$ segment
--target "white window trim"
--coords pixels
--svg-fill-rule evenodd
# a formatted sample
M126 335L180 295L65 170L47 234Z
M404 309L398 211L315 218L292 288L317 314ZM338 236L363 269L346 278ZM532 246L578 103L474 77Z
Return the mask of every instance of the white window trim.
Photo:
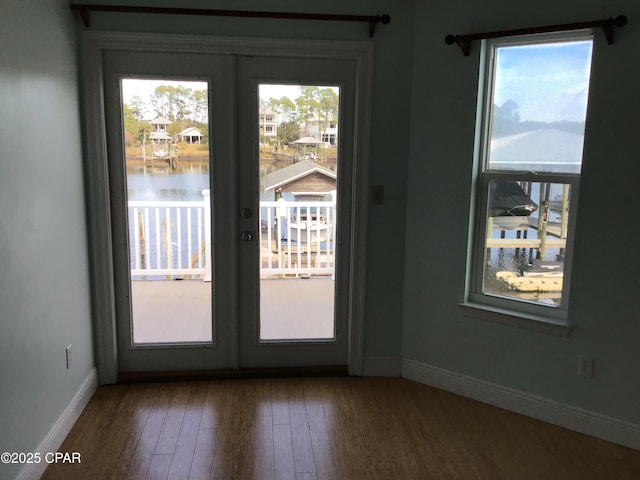
M593 41L592 30L579 31L500 38L482 41L480 71L473 174L472 179L472 223L469 237L467 279L464 301L460 305L464 314L470 316L531 329L560 336L567 336L571 330L568 306L571 280L571 273L563 278L562 300L560 307L552 307L522 300L510 299L483 293L482 288L484 255L487 224L487 201L489 181L493 179L518 180L535 182L566 183L571 185L570 203L571 209L568 223L565 268L565 272L571 272L579 192L580 174L541 173L505 170L490 170L486 168L490 143L490 121L492 117L495 69L493 65L495 49L499 47L551 43L566 41Z

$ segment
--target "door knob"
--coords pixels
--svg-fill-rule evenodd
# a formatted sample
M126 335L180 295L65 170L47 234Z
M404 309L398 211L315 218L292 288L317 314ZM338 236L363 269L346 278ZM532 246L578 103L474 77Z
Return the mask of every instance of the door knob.
M254 235L253 232L249 231L242 231L240 235L241 240L247 242L251 241L254 239Z

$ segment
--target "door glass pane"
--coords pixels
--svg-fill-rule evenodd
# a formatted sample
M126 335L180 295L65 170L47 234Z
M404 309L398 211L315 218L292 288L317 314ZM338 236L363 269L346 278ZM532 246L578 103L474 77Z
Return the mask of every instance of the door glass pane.
M288 341L325 340L335 338L334 303L337 220L336 216L339 129L339 88L331 86L287 85L261 84L259 88L259 115L260 231L260 341Z
M131 274L132 344L168 344L212 341L211 251L207 248L211 243L211 205L209 185L209 164L207 83L203 82L144 79L123 79L121 83L128 207L129 254Z
M527 301L552 307L560 307L562 298L565 253L567 242L571 187L569 184L520 181L508 181L490 180L489 185L486 251L483 280L483 293L507 298Z

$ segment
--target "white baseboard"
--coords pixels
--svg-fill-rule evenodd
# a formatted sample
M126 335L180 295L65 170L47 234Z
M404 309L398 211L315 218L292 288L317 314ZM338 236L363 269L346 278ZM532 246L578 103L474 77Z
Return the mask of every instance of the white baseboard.
M396 377L400 376L402 361L401 357L365 357L363 367L363 376L379 376Z
M467 376L409 359L403 359L401 370L402 377L470 398L514 412L634 449L640 450L640 425L610 417L527 393Z
M43 458L46 453L51 452L57 452L73 426L95 392L98 386L98 377L96 369L92 369L58 419L54 424L49 432L34 452L40 453ZM16 478L16 480L37 480L42 476L48 465L45 461L35 464L28 464L23 467Z

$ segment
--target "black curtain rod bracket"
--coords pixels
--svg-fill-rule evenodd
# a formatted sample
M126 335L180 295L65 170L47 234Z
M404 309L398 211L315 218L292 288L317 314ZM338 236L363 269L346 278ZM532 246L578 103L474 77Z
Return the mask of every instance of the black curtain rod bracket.
M199 16L219 16L249 18L286 19L301 20L341 21L354 22L366 22L369 27L369 38L373 37L378 23L387 25L390 21L390 15L386 14L373 16L357 15L322 14L254 11L232 10L193 9L189 8L157 7L123 6L83 4L70 4L71 10L79 13L85 27L91 27L90 12L128 13L151 14L188 15Z
M469 56L472 41L495 38L522 35L586 29L591 28L602 28L608 44L614 44L614 31L615 27L622 27L626 25L628 20L626 16L622 15L604 20L545 26L499 31L473 34L463 35L456 35L450 34L445 37L445 44L450 45L457 44L460 48L465 56Z

